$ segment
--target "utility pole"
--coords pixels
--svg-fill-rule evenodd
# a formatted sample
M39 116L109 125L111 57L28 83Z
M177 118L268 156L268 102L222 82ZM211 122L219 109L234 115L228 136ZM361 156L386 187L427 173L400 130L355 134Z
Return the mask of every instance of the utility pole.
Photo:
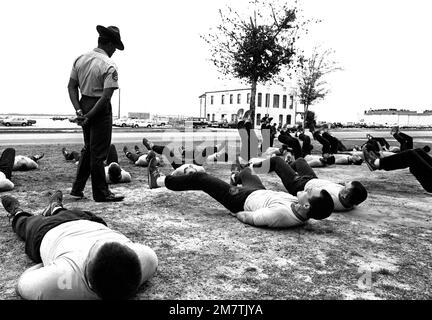
M120 87L119 89L118 93L119 91L118 102L118 119L120 119Z

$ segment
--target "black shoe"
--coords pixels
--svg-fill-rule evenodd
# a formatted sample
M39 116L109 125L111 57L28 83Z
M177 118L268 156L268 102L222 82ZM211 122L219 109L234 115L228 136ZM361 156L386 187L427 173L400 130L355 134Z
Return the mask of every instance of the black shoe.
M44 157L44 153L43 153L39 155L34 155L33 158L35 162L36 162L43 158Z
M71 191L70 194L73 198L77 199L77 200L85 198L84 194L81 190L81 192L77 192Z
M1 197L1 201L4 208L9 214L8 215L9 219L13 218L15 215L17 213L21 211L19 201L14 197L7 195Z
M145 147L149 150L152 150L152 146L149 141L148 139L144 138L143 138L142 142Z
M126 154L129 152L127 146L124 146L123 148L123 152Z
M155 152L151 150L152 151L149 151L146 157L146 160L149 166L151 160L155 158L156 158L156 154Z
M423 147L423 150L427 153L429 153L431 149L429 149L431 148L427 145Z
M137 154L140 153L139 147L136 145L134 147L135 151Z
M161 175L157 167L157 159L154 157L153 157L149 160L148 165L148 184L150 189L158 188L159 187L157 184L157 177L158 179Z
M94 199L96 203L97 202L118 202L123 200L124 198L124 196L120 195L115 195L114 193L110 193L107 197L99 199Z
M63 198L63 196L62 191L58 190L57 190L50 196L49 200L49 204L42 214L44 216L51 216L56 208L63 208L63 202L62 204Z
M376 159L379 159L379 156L373 151L368 151L365 147L361 150L363 151L364 159L368 167L371 171L375 171L375 170L379 169L374 163Z
M230 185L235 186L236 186L239 184L238 180L238 176L240 172L241 168L239 164L240 163L233 163L231 166L230 184Z

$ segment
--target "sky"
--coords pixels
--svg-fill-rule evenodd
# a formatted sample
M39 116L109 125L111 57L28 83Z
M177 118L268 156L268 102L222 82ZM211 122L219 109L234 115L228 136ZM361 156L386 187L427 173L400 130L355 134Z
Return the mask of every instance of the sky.
M243 12L247 5L247 0L122 1L83 1L23 0L4 2L0 14L0 27L2 31L2 49L0 53L2 64L0 77L1 97L0 113L47 113L72 114L74 110L69 100L67 89L70 71L75 58L97 46L96 24L119 26L125 50L116 52L112 58L117 63L121 92L121 116L131 112L147 112L161 114L199 115L199 96L206 91L238 87L237 81L218 80L219 73L209 61L209 49L200 36L219 23L218 9L229 5ZM334 58L343 69L326 78L331 91L325 99L312 107L322 121L356 121L364 111L373 108L402 108L421 111L432 108L430 101L429 78L432 73L432 45L430 39L432 2L425 0L299 0L305 17L321 19L321 23L313 27L300 42L306 51L317 45L335 50ZM112 100L114 114L118 113L118 92Z

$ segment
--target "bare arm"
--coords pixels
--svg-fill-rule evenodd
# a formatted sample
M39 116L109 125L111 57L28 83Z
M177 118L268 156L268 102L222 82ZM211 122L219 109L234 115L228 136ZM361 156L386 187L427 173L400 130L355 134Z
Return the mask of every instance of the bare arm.
M79 103L79 94L78 90L79 86L78 82L74 79L70 78L69 80L68 87L69 96L72 103L77 113L80 109L81 111L81 107Z

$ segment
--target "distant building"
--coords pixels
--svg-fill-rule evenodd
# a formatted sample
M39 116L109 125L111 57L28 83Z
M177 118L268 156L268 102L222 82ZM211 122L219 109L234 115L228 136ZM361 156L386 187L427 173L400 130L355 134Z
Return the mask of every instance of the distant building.
M150 118L150 113L146 112L128 112L128 118L140 119L149 120Z
M421 113L414 111L407 110L403 109L399 110L395 109L371 109L367 111L364 111L363 122L368 125L385 125L389 126L393 125L406 126L432 126L432 110L426 110Z
M283 124L294 125L296 120L297 104L297 97L295 89L279 86L264 86L258 85L256 94L255 103L256 107L255 112L255 124L259 125L261 119L267 114L273 118L273 122ZM199 96L200 102L200 117L207 118L208 121L236 121L237 111L242 107L245 111L249 110L251 94L251 88L245 88L241 89L231 89L216 91L208 91Z

